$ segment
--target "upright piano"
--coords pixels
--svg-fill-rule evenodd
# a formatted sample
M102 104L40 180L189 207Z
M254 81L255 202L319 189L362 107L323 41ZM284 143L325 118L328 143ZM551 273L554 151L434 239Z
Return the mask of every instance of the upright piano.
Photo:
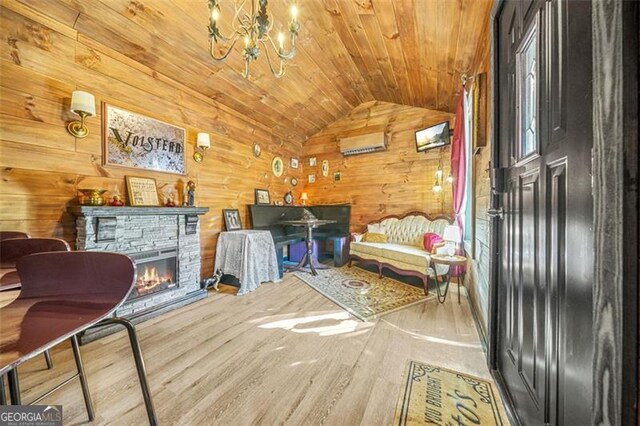
M298 256L302 255L306 249L304 245L304 228L284 225L278 223L287 220L296 220L302 218L304 209L308 210L319 219L333 220L337 222L321 226L314 230L313 236L316 253L320 256L329 253L336 266L342 266L348 261L348 255L347 246L349 241L351 206L347 205L282 206L262 205L249 205L253 229L269 230L273 236L281 275L283 274L284 265L284 248L287 247L288 256L290 261L296 261Z

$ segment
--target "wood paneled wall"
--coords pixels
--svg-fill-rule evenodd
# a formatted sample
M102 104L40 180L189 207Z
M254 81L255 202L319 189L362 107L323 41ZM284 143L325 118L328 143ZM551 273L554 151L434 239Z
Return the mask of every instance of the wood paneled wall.
M387 215L404 213L416 210L435 215L440 214L452 215L452 194L451 185L444 184L442 193L434 194L432 190L439 161L441 160L445 178L450 172L450 148L432 150L427 153L417 153L415 147L415 131L449 119L453 128L453 114L390 103L373 101L365 103L357 107L346 117L329 126L304 144L303 153L304 180L308 182L309 174L316 174L316 183L304 183L312 204L352 203L351 230L361 230L368 222ZM379 130L384 127L388 135L388 150L379 152L344 157L339 150L339 138L362 132L367 128ZM322 160L329 160L329 176L324 177L321 170ZM341 179L338 183L334 181L334 172L341 172ZM312 156L316 158L316 166L309 166L309 160Z
M482 92L481 96L486 97L486 101L480 104L487 109L485 114L481 113L479 117L485 121L479 124L480 132L479 139L486 141L486 145L473 159L472 172L473 176L474 212L473 210L474 237L471 262L465 285L469 294L470 302L473 306L483 328L484 337L488 337L489 284L491 255L490 246L491 235L490 222L487 217L487 211L490 207L491 196L490 169L493 134L492 130L493 116L492 94L493 90L492 84L491 55L491 41L488 35L490 31L490 21L487 19L481 50L477 53L480 61L470 75L485 73L484 86L477 87L476 81L471 81L471 87Z
M77 203L77 189L98 187L113 190L116 185L124 195L124 175L154 177L160 187L176 187L180 193L186 182L191 179L197 183L197 205L210 207L210 213L201 218L203 270L205 276L212 272L216 239L223 226L222 208L239 208L244 223L248 224L247 205L254 202L254 188L269 188L273 199L280 199L290 189L289 180L294 176L302 181L301 169L293 170L289 167L290 157L300 155L302 148L300 143L286 142L271 129L216 102L210 98L76 31L71 20L56 20L13 0L5 0L0 10L0 33L4 41L0 54L0 168L2 176L0 183L0 229L26 231L35 236L60 237L72 243L75 239L73 218L66 213L67 206ZM91 134L86 139L76 139L66 132L65 123L78 117L68 112L71 93L75 88L94 93L98 106L103 101L186 128L188 133L188 174L184 176L130 169L102 166L101 116L87 119ZM196 132L209 132L212 137L212 147L206 154L204 162L198 164L192 161ZM276 179L271 172L271 159L279 154L285 162L285 175ZM256 142L262 145L261 158L253 157L252 146ZM300 195L300 184L294 191L297 200Z

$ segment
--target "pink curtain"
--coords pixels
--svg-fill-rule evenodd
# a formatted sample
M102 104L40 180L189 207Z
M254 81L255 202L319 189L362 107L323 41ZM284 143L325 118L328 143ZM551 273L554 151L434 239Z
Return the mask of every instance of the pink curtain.
M454 132L451 151L451 169L454 180L452 187L453 193L453 205L455 216L455 221L459 228L461 236L464 236L464 215L466 180L466 157L465 124L465 119L464 115L465 109L465 89L463 85L461 89L457 106ZM454 276L457 276L464 272L464 267L459 267L454 272ZM464 250L461 243L461 250Z

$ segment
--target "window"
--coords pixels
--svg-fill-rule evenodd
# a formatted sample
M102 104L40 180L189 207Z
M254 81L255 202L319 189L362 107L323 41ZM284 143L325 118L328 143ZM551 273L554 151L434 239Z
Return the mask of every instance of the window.
M523 159L537 152L537 51L537 26L534 24L525 38L522 46L517 53L517 73L519 105L519 139L518 160Z

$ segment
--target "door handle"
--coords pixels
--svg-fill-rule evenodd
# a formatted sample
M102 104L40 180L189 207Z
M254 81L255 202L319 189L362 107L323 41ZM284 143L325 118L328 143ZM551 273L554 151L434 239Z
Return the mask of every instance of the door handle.
M486 213L488 217L493 218L497 217L498 219L502 220L504 215L504 211L503 211L502 207L495 209L491 209L487 210L487 213Z

